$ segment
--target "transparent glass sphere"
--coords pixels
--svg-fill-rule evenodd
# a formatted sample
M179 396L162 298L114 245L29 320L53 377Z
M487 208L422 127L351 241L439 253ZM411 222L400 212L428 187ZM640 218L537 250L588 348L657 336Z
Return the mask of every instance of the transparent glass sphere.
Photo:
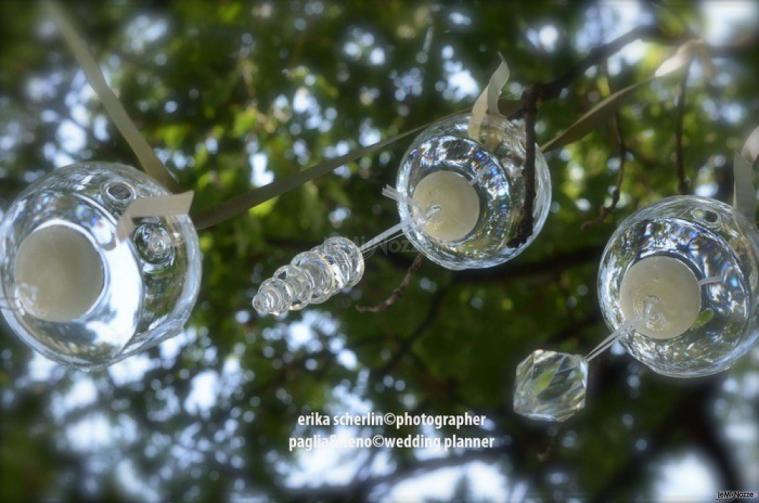
M759 336L757 290L759 286L759 230L733 207L714 199L691 196L678 196L665 199L630 216L622 222L609 241L601 259L598 282L598 296L605 321L612 331L626 321L636 327L623 333L620 341L632 356L658 373L674 377L695 377L709 375L725 370L750 349ZM642 315L646 321L635 321Z
M432 125L417 137L404 156L398 173L396 190L400 195L398 205L404 233L414 246L431 260L447 268L455 270L496 266L518 255L532 242L543 227L551 201L551 183L548 168L540 149L536 146L536 194L533 213L533 232L525 242L513 248L508 243L515 235L525 201L525 179L522 168L525 160L525 134L523 128L499 115L487 115L482 125L478 143L467 136L470 114L461 114Z
M190 315L198 294L201 274L201 259L195 227L188 216L139 218L130 237L122 242L117 239L116 223L123 212L134 198L169 194L162 186L137 169L118 164L90 162L57 169L25 189L11 205L0 227L0 300L4 317L15 334L25 343L52 360L85 369L101 368L180 332Z

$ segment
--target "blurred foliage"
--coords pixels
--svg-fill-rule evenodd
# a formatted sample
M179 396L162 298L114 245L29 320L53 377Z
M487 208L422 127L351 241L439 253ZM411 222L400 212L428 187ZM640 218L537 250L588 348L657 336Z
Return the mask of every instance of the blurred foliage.
M393 183L403 145L348 166L200 235L205 260L202 293L186 333L106 372L89 375L46 364L4 329L1 349L0 498L7 500L80 497L213 500L239 497L345 499L387 496L393 484L430 469L482 460L505 477L510 494L560 499L572 496L600 500L656 497L657 467L669 457L695 451L706 457L722 489L738 489L757 482L756 418L759 414L758 356L746 357L728 374L687 383L659 377L618 351L593 362L588 409L564 425L540 425L514 415L510 405L515 365L537 347L574 352L587 352L606 334L595 299L596 266L604 244L619 220L639 207L675 193L675 78L644 87L619 113L628 151L619 207L604 223L579 231L610 199L619 166L617 141L611 123L548 158L554 185L552 212L541 235L523 256L494 270L453 273L426 262L400 301L380 314L358 314L355 305L380 303L400 282L414 257L408 246L372 256L360 286L322 305L278 320L256 318L249 305L257 284L294 255L334 233L365 240L397 222L394 203L379 196L382 185ZM399 1L176 2L86 2L66 3L132 117L184 186L194 188L199 209L261 183L469 106L497 64L498 50L507 58L513 76L505 94L515 99L529 83L551 81L573 67L593 46L622 34L621 27L655 22L671 41L640 44L637 60L617 57L582 74L556 99L539 104L537 132L543 143L609 93L648 76L680 39L702 32L707 21L697 3L676 2L637 7L635 20L614 18L620 6L579 2L486 2L448 3ZM136 163L57 35L32 2L0 1L0 202L5 208L21 188L58 165L90 159ZM431 462L412 450L346 452L331 460L288 451L288 436L332 432L295 426L300 413L360 410L382 411L442 414L481 412L490 419L487 429L466 434L496 436L500 447L488 452L457 452ZM684 120L685 164L691 188L721 198L730 197L730 158L757 116L756 76L759 72L755 46L717 59L718 77L707 82L697 66L689 79ZM737 416L752 425L754 451L735 448L728 426ZM463 500L478 484L461 478L451 499Z

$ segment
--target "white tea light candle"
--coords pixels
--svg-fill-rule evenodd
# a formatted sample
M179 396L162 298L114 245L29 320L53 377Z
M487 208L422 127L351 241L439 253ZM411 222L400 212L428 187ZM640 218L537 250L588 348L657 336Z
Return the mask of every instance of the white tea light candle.
M650 256L632 265L623 277L620 289L620 302L622 312L626 320L632 320L636 330L649 337L657 339L668 339L676 337L687 331L696 320L701 310L701 293L698 281L692 270L680 260L666 256Z
M19 247L14 265L15 280L18 287L19 300L23 308L34 316L45 321L63 323L79 318L87 312L96 301L103 287L104 278L102 262L98 253L89 240L79 232L67 226L54 225L37 230L24 239Z
M526 198L524 164L526 137L523 125L496 114L487 114L480 126L479 138L473 139L469 133L470 114L460 114L442 120L430 126L413 141L400 163L395 189L403 232L414 247L432 261L451 270L477 269L497 266L515 257L527 247L539 233L547 216L551 199L551 185L548 167L538 147L535 152L535 189L532 208L533 217L531 229L520 228ZM514 239L519 233L525 233L518 243ZM438 209L430 214L422 214L429 209Z
M24 343L52 360L86 370L102 368L177 334L187 321L198 294L202 267L198 239L193 223L187 215L167 215L134 220L135 230L124 239L119 239L119 221L130 201L151 201L170 194L167 190L145 174L131 167L114 163L88 162L55 169L26 188L9 207L0 225L0 247L3 251L0 263L0 309L9 327Z
M713 199L694 196L677 196L662 200L631 215L621 222L605 247L599 266L598 299L605 320L611 331L616 332L625 324L633 325L636 330L628 331L618 340L630 355L660 374L681 378L710 375L727 369L759 340L756 293L759 289L759 265L758 258L759 229L730 205ZM640 316L646 308L634 306L643 293L654 299L648 321L640 322Z
M480 212L480 203L478 193L465 177L453 171L438 171L425 176L416 186L414 190L412 200L417 207L427 211L431 208L436 208L435 212L423 226L425 232L435 239L442 241L456 241L464 238L472 231L477 223Z

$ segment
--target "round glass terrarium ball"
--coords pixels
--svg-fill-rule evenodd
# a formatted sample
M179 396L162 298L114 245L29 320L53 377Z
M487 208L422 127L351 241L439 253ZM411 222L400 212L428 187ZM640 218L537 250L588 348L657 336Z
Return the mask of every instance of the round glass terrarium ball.
M757 289L759 285L759 230L731 206L713 199L691 196L679 196L665 199L630 216L622 222L609 241L601 259L598 282L599 301L607 325L614 331L625 322L633 328L624 332L619 341L632 356L659 373L674 377L695 377L713 374L725 370L750 349L759 336Z
M507 261L519 254L534 240L545 222L551 201L551 185L549 171L542 153L536 144L535 173L536 195L533 208L533 229L528 239L519 245L511 246L525 203L525 177L523 171L525 156L525 136L523 128L499 115L486 115L481 128L479 142L468 137L469 114L461 114L441 121L429 127L416 138L402 160L397 178L396 190L400 195L398 205L404 233L417 249L439 265L454 270L491 267Z
M142 172L124 165L92 162L57 169L24 190L9 208L0 228L0 300L4 317L15 334L25 343L52 360L85 369L103 367L179 333L186 322L198 295L201 272L201 259L195 227L188 216L140 218L136 221L134 230L124 242L117 239L117 220L135 198L169 194L164 188Z

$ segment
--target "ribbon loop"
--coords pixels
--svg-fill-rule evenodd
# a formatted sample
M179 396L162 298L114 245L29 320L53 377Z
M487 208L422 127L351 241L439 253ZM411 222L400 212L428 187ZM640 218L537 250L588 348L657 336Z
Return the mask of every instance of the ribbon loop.
M498 102L502 89L508 80L510 75L510 70L504 58L499 54L501 61L498 67L491 76L488 83L473 105L468 127L468 135L472 140L479 141L480 132L481 126L487 114L499 114Z
M169 194L161 196L139 198L135 200L128 206L119 219L117 223L117 238L122 241L128 238L135 226L133 221L135 218L154 217L164 217L182 215L188 213L194 196L193 190L178 194Z

